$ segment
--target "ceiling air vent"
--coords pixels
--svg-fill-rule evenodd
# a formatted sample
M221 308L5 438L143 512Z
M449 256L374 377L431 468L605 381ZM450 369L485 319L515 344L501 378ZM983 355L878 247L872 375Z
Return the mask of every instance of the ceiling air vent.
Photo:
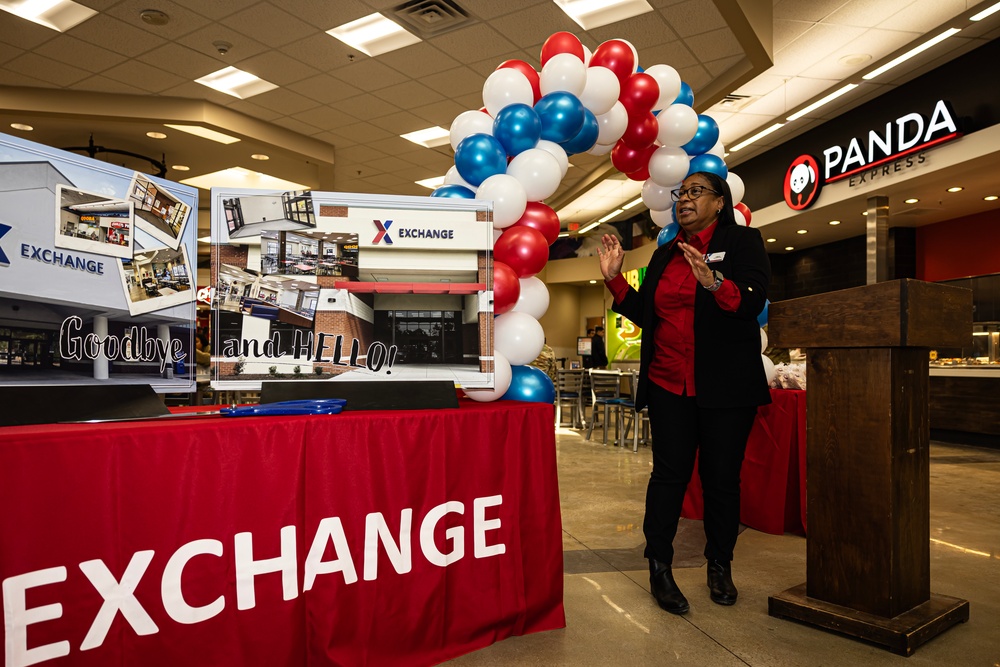
M735 112L747 106L758 99L759 96L734 94L729 94L716 103L715 108L721 111L731 112Z
M466 10L461 7L453 0L413 0L395 7L390 10L389 18L398 20L402 26L421 37L427 39L472 24L474 21Z

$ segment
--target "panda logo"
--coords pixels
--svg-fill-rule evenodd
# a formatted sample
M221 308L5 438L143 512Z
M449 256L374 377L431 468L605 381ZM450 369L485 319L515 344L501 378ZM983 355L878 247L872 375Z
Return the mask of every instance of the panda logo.
M785 175L783 191L785 201L788 206L794 210L804 210L813 204L818 196L821 186L821 182L819 178L819 165L817 159L810 155L801 155L793 161Z

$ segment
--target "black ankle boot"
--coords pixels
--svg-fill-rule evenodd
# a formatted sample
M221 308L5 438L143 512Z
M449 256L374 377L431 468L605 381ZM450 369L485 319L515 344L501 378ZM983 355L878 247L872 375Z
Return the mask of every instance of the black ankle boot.
M685 614L689 609L689 603L679 589L672 576L671 566L649 558L651 591L661 609L674 614Z
M721 605L734 605L737 599L738 592L732 580L731 561L708 560L707 569L707 581L712 601Z

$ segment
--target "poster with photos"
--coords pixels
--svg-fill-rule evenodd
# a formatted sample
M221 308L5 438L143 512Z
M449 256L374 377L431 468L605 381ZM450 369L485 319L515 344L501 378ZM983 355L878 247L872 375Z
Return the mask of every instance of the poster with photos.
M112 257L129 258L133 255L133 202L88 192L58 184L56 188L56 231L54 243L57 247L83 251Z
M158 241L174 249L179 247L192 212L197 210L173 192L175 185L165 185L163 181L135 171L129 189L129 200L133 203L136 223L139 229L148 234Z

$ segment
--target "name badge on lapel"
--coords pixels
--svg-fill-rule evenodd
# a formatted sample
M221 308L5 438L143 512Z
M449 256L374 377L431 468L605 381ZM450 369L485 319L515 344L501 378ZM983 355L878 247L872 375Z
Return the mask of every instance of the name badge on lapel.
M709 254L704 256L704 260L706 263L711 263L721 261L724 259L726 253L723 251Z

